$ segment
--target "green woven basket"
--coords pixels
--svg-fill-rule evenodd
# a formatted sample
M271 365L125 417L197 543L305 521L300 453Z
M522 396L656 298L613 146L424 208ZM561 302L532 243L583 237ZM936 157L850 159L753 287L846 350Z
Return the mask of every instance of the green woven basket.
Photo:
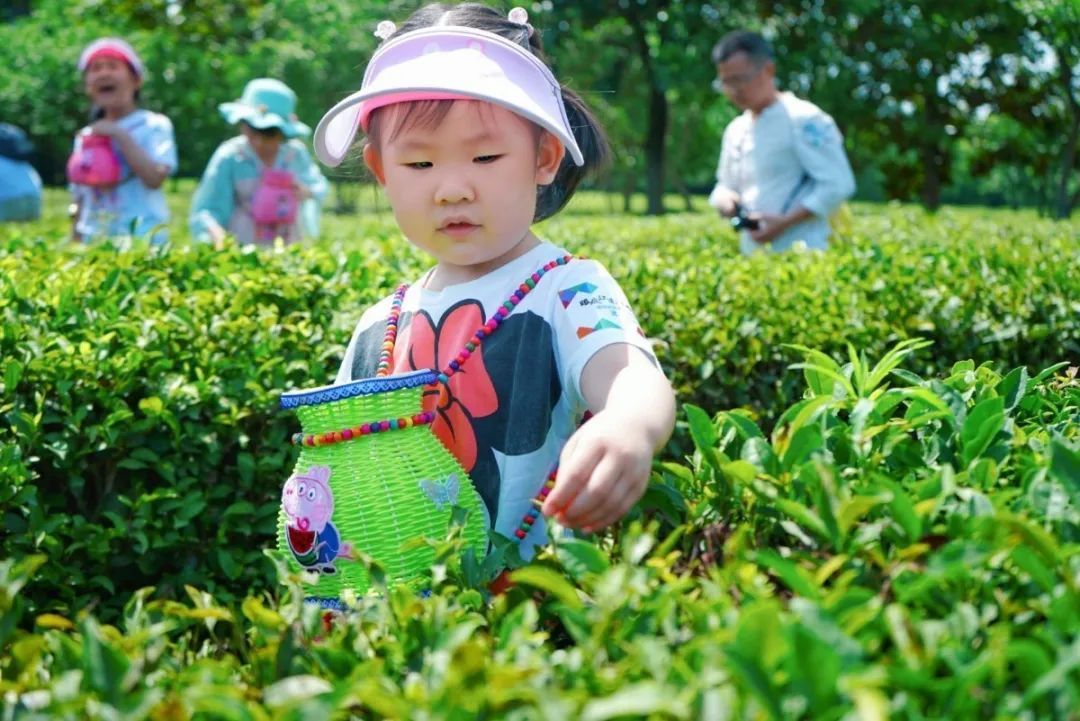
M464 534L467 544L482 554L487 546L487 512L464 468L430 429L433 414L422 411L422 390L439 378L434 371L416 371L284 394L280 406L297 411L303 431L294 438L302 447L294 472L284 486L279 517L278 548L288 556L293 567L318 573L318 580L310 588L311 595L331 606L346 588L362 594L371 586L366 566L355 559L357 550L373 558L386 572L389 581L420 587L434 560L434 550L421 545L405 546L417 538L441 539L446 536L454 505L468 510Z

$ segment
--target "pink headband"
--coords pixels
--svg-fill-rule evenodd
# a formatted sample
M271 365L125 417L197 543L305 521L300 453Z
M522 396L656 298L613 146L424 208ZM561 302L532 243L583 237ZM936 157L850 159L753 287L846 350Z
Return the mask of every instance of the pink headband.
M127 62L137 77L142 79L145 73L145 69L141 60L136 52L128 43L121 39L108 37L95 40L82 51L77 64L77 68L80 73L85 72L91 61L98 57L113 57Z

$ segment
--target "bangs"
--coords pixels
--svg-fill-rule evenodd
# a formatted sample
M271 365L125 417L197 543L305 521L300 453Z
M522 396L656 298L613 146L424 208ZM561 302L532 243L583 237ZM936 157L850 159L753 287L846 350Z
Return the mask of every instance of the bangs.
M420 100L384 106L373 111L369 119L367 137L377 148L381 146L387 130L389 130L389 140L394 141L404 132L417 128L421 129L434 130L445 120L455 100Z
M392 104L378 108L371 113L368 123L367 139L376 149L380 148L384 140L395 141L404 133L415 129L434 130L438 128L448 115L455 102L466 102L474 106L481 123L487 124L493 121L491 105L486 101L463 98L459 99L419 100ZM539 126L521 117L522 121L539 131Z

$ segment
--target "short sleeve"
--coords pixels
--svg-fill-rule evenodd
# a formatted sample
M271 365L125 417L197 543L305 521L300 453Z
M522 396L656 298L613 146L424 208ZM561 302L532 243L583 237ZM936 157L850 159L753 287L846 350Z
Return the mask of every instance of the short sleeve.
M708 199L709 205L713 207L720 207L719 198L719 192L723 189L734 192L743 191L737 185L733 164L734 151L732 147L733 143L732 137L733 133L732 129L737 125L738 118L726 127L722 137L721 146L716 173L716 184Z
M86 189L85 187L68 181L68 187L73 201L77 203L83 202ZM81 149L82 143L82 138L86 128L84 128L77 133L74 137L72 145L72 156Z
M173 127L168 117L160 114L155 114L149 128L147 143L144 149L156 163L166 166L171 174L175 173L178 166L178 159Z
M561 379L574 405L583 409L586 404L580 385L582 372L593 355L607 346L624 343L641 349L658 365L650 343L641 329L635 314L620 286L600 263L590 260L576 260L567 265L564 273L553 273L557 286L551 314Z

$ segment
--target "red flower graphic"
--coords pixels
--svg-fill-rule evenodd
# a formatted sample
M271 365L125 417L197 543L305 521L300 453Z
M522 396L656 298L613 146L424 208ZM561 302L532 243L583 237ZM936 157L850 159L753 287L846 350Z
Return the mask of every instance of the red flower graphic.
M477 445L472 420L493 414L499 406L496 392L484 365L481 347L477 347L458 372L450 377L448 386L441 383L424 391L424 409L437 412L432 429L469 473L477 460ZM434 326L430 317L422 311L414 315L409 325L399 335L395 349L394 366L402 371L434 369L440 372L453 360L484 322L482 307L473 300L457 306L444 316L438 327Z

